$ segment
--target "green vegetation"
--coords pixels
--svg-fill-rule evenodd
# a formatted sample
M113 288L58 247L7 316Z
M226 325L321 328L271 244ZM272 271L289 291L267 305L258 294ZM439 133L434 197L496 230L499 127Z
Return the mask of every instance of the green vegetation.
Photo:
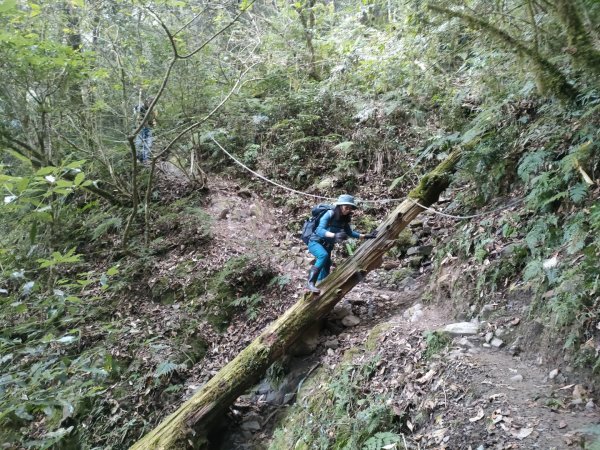
M447 335L443 333L437 332L428 332L425 337L426 345L426 349L424 353L425 358L429 359L443 350L450 344L451 338Z
M207 312L212 322L219 327L224 327L228 325L229 320L236 311L243 310L250 320L256 319L262 300L259 292L274 279L276 272L269 266L267 262L257 257L241 256L229 260L218 273L213 276L208 284L208 293Z
M225 329L238 315L257 321L269 295L290 283L260 251L211 261L222 250L213 243L218 222L207 214L213 173L244 182L251 179L220 152L215 140L258 173L287 186L332 198L344 190L363 198L400 198L430 181L421 176L458 148L464 151L451 187L451 213L485 215L453 224L454 234L435 248L435 276L452 264L461 265L461 276L448 293L460 312L500 297L544 323L546 333L560 339L577 369L596 380L600 371L600 358L588 343L597 338L600 315L600 108L599 3L593 0L532 2L351 0L286 2L190 1L111 2L3 0L0 6L0 141L0 440L15 447L126 448L156 423L170 404L181 401L191 367L203 359L211 343L199 330ZM383 400L360 393L348 371L368 378L369 367L347 367L325 397L336 413L300 423L316 437L309 443L337 448L380 448L397 441ZM136 119L132 109L145 97L153 97L158 114L151 166L140 166L135 157ZM294 234L307 205L296 196L255 189L284 210L290 220L277 226ZM371 230L388 206L377 204L356 220L357 229ZM407 233L389 253L402 256L413 243ZM428 335L428 352L435 353L445 344L439 335ZM402 269L389 275L392 287L410 272ZM176 318L165 322L166 310ZM354 253L354 242L343 251Z
M357 365L351 361L346 362L333 373L322 370L301 390L297 403L288 412L279 429L275 432L268 449L275 450L290 448L309 449L313 448L348 449L383 449L387 445L402 442L398 424L385 396L368 393L368 380L377 368L377 358Z

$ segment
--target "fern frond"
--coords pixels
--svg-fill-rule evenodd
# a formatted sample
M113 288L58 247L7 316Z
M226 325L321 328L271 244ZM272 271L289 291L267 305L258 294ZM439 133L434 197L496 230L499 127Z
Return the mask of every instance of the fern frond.
M587 232L583 224L583 214L579 213L572 220L568 227L565 229L563 237L563 243L568 245L567 250L569 254L573 254L577 252L582 249L585 245L585 240L587 237Z
M530 261L527 265L524 270L523 277L524 281L528 281L538 277L543 274L543 265L541 259L536 259Z
M588 190L588 186L584 183L579 183L569 188L569 196L574 203L579 203L583 201L587 196Z
M153 375L156 379L164 375L167 375L175 371L186 367L185 364L177 364L173 362L169 361L165 361L160 363L156 369Z
M96 227L92 233L92 240L96 240L106 234L111 230L118 231L122 230L122 219L118 217L111 217L101 223Z
M527 182L531 179L532 175L536 174L539 170L544 164L549 154L546 150L541 150L529 153L522 159L517 171L519 176L523 181Z
M401 436L395 433L389 432L379 432L374 435L365 442L363 446L362 450L391 450L397 448L395 444L401 443Z

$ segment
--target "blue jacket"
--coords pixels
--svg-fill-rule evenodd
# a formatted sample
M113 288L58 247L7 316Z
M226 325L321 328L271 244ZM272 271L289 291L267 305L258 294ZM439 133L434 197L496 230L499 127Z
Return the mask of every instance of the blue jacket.
M334 210L329 210L321 218L318 225L310 239L310 241L316 241L331 247L335 244L335 239L325 237L326 232L337 233L343 231L350 237L358 239L361 235L359 233L352 230L349 222L345 223L334 219Z

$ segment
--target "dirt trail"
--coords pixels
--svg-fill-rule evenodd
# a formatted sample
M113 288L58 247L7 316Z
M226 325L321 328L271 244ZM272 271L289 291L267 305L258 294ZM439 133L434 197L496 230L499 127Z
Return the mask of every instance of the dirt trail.
M415 359L415 353L408 349L410 339L423 343L423 333L430 332L455 321L441 305L418 306L428 281L427 270L401 291L384 289L379 281L385 274L384 269L369 274L366 281L355 288L337 308L345 311L340 317L350 314L358 319L352 326L344 326L332 317L330 324L319 336L317 348L307 361L306 371L311 364L335 365L348 348L362 345L375 324L387 323L389 327L378 346L384 362L381 374L373 380L373 384L392 396L395 403L408 419L407 441L417 448L478 449L552 449L575 448L590 440L587 428L599 425L600 419L594 400L586 387L570 382L568 373L551 380L550 369L512 355L508 350L487 345L484 328L474 335L454 338L446 350L427 363L419 353L420 365L406 362ZM251 191L235 187L228 181L215 179L211 184L211 202L207 212L217 219L214 238L220 253L212 256L226 259L232 254L255 252L269 257L282 273L290 277L292 297L284 301L288 306L302 294L310 256L301 242L282 226L288 222L283 212L271 208ZM234 448L262 448L273 423L268 421L276 416L267 411L264 404L247 405L240 412L239 422L243 427L231 429L228 444ZM251 415L257 424L252 429L244 428L244 414ZM425 413L426 419L418 423L411 423L416 408ZM265 315L266 320L281 313L287 305L281 303L278 310ZM255 324L254 331L260 331L259 324Z

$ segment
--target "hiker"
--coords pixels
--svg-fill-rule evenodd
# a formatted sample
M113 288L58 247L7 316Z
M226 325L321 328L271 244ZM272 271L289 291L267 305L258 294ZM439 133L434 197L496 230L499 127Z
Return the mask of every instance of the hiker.
M357 207L353 196L346 194L341 194L334 205L334 208L324 213L309 240L308 245L308 250L316 259L315 265L310 268L307 287L312 292L317 294L321 292L314 284L323 279L329 274L331 265L331 254L335 244L346 240L351 237L357 239L372 239L376 237L377 233L376 231L366 234L362 234L352 230L350 224L353 212Z
M148 162L151 157L151 149L153 140L151 127L156 126L156 119L157 115L155 107L143 124L143 126L136 138L137 159L142 163ZM137 125L139 126L142 122L154 98L150 97L145 99L143 103L134 108L137 115Z

